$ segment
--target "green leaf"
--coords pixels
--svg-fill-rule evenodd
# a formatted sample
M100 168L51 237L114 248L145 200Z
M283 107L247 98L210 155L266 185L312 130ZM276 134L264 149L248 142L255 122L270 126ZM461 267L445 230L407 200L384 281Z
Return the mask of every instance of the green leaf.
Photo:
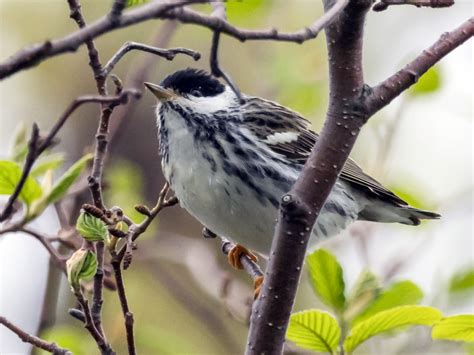
M107 228L105 224L102 220L91 215L86 212L82 211L79 216L76 222L76 229L82 237L88 241L92 242L97 241L103 241L107 238L108 232Z
M434 92L438 90L441 86L441 76L438 65L430 68L427 72L420 77L417 83L410 88L409 92L412 96L429 94Z
M474 342L474 315L471 314L467 315L459 315L448 317L443 319L439 322L434 325L432 331L432 338L437 339L468 342Z
M70 258L66 262L66 266L68 281L71 286L73 290L79 290L81 280L90 280L96 274L97 270L97 259L96 255L92 251L85 249L81 248L72 254Z
M424 306L419 306L413 305L411 306L401 306L380 312L354 326L350 332L344 343L344 348L348 353L352 352L355 348L368 339L379 334L397 329L401 327L416 325L423 325L430 326L434 324L442 318L441 312L435 308Z
M92 160L93 156L92 154L87 154L73 164L59 179L55 184L52 189L50 193L46 197L46 205L52 204L61 198L66 193L69 188L77 179L85 168L88 162Z
M17 163L10 161L0 161L0 195L10 195L14 192L15 188L19 181L22 173L22 169ZM28 206L35 200L42 196L42 192L41 188L34 178L28 176L19 196L20 200L24 201Z
M345 304L345 299L344 292L345 286L343 278L343 272L342 268L334 256L329 252L323 249L319 249L307 257L307 262L313 287L316 293L324 303L338 311L344 310Z
M126 8L135 6L143 4L148 2L150 0L127 0L126 4Z
M474 266L472 266L465 270L458 272L451 278L449 288L449 293L454 293L463 292L474 288Z
M341 331L337 321L332 315L326 312L318 310L306 310L306 311L295 313L291 315L290 321L286 336L287 339L293 342L300 347L311 350L316 351L334 353L334 352L338 345L341 334Z
M387 310L398 306L418 304L423 297L423 293L417 285L410 281L406 280L395 283L389 288L380 293L380 295L358 316L354 319L353 324L354 325L366 319L379 312Z
M32 169L31 174L32 176L37 177L41 176L47 172L45 171L51 170L55 170L61 166L64 162L64 155L59 153L57 154L49 155L47 158L43 160L36 163L34 168Z

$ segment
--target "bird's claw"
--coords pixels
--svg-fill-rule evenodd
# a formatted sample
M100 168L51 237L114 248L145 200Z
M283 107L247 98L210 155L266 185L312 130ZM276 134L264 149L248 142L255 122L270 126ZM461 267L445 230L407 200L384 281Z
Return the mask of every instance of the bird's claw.
M228 261L230 265L237 269L243 269L242 262L241 264L240 258L243 254L250 258L253 262L257 262L258 258L251 252L246 248L239 244L237 244L229 251L228 256Z

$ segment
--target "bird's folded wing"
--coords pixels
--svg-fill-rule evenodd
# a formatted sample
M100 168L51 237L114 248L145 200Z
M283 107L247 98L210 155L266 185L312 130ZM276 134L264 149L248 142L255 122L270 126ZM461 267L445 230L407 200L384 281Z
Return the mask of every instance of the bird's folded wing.
M285 157L288 161L298 165L303 165L306 161L312 149L318 138L318 134L310 130L308 121L301 115L289 109L274 102L265 100L258 98L249 97L244 107L242 107L243 118L250 130L261 142L265 144L273 151ZM387 201L400 205L406 205L408 204L373 178L368 175L359 167L355 161L350 158L346 161L339 178L351 183L353 187L361 189Z

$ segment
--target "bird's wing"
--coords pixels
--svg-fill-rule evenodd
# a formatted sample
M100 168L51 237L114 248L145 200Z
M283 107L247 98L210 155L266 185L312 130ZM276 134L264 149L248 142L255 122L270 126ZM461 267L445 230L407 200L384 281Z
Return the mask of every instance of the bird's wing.
M261 142L266 144L273 151L283 156L292 163L304 165L312 149L318 138L318 134L310 130L308 121L299 114L287 108L276 103L258 98L250 97L242 108L243 119L247 124L252 132ZM407 205L407 203L370 176L364 173L354 160L350 158L346 161L339 178L351 183L355 187L385 199L398 205Z

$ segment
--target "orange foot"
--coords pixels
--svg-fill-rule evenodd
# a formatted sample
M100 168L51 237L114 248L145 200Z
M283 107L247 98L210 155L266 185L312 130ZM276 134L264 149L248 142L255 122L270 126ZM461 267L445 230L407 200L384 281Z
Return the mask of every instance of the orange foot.
M229 251L228 256L228 261L230 265L237 269L243 269L243 267L240 261L240 256L244 255L248 256L252 261L257 262L257 257L246 248L239 244L237 244Z
M257 276L254 281L254 300L258 298L259 295L263 284L264 278L264 276Z

